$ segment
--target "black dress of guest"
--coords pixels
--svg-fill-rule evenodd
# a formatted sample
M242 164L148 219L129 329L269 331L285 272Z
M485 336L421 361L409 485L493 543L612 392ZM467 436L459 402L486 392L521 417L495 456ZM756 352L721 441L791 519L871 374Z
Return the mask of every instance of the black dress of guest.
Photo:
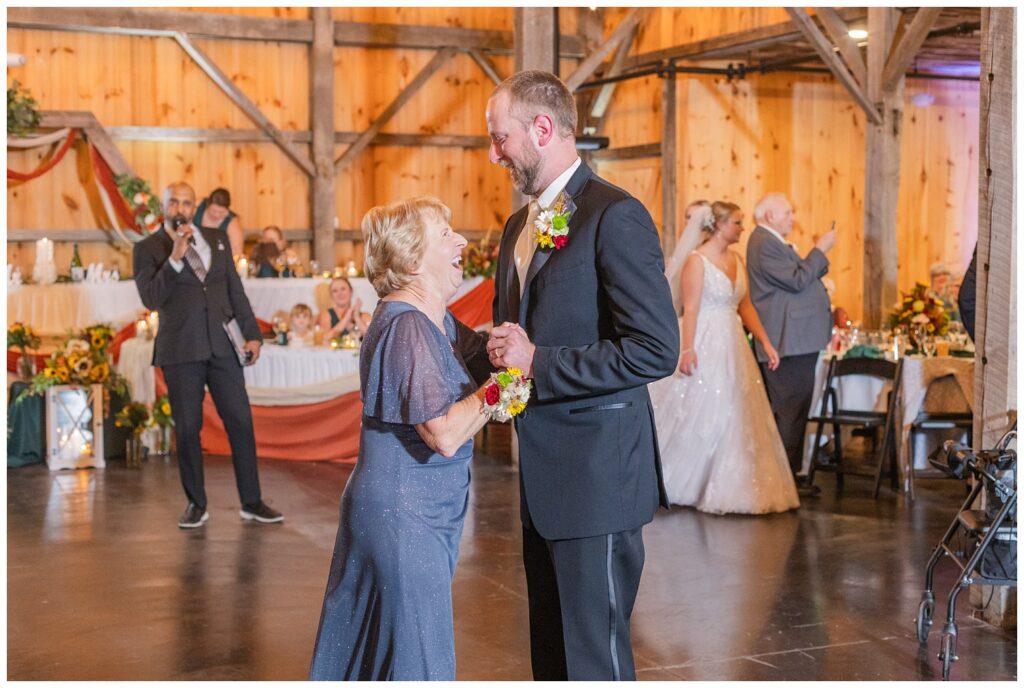
M977 246L976 244L970 264L965 274L959 291L958 302L961 319L971 339L975 339L976 296L977 284Z
M451 588L467 506L473 441L468 439L451 459L435 452L424 443L414 426L445 414L450 406L476 389L464 356L479 345L479 336L446 313L444 332L413 305L399 301L380 301L365 335L359 359L363 412L358 461L341 499L340 520L309 676L311 680L455 680L455 662Z

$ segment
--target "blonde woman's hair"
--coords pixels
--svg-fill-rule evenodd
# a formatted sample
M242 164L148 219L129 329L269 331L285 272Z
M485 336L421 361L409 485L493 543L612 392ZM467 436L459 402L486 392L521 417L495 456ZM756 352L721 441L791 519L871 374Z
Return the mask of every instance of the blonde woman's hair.
M740 207L734 203L722 201L715 201L711 206L711 212L707 217L704 226L702 227L703 237L703 241L709 240L715 232L717 227L717 223L727 220L733 213L740 210Z
M451 210L434 196L421 196L371 208L363 217L361 225L365 251L364 271L374 287L379 297L383 298L392 292L405 287L412 281L412 272L423 257L427 219L436 219L449 223L451 219Z

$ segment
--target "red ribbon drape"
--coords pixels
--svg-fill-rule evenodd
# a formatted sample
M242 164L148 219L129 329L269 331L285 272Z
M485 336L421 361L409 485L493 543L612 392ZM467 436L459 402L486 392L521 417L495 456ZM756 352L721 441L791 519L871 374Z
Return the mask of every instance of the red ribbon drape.
M91 155L94 172L97 180L107 193L114 210L124 227L137 232L133 211L121 194L114 180L113 172L94 146L90 146Z
M20 351L12 349L7 349L7 372L17 372L17 364L21 357ZM27 354L34 357L36 361L36 367L38 371L45 367L46 362L49 358L49 354L37 354Z
M449 309L456 318L469 327L474 329L492 321L492 307L495 291L495 283L493 278L488 278L449 306Z
M7 168L7 179L24 182L40 177L51 169L60 162L70 148L77 136L77 129L71 129L66 139L55 155L48 161L32 172L28 173L21 173Z

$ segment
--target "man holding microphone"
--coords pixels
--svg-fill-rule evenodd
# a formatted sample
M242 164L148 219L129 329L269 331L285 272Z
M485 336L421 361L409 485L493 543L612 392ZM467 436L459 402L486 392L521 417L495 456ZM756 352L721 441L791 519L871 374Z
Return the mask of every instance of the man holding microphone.
M200 440L203 399L207 387L228 434L237 486L242 505L240 518L265 523L283 522L283 516L262 502L258 477L252 416L239 357L224 324L234 319L245 341L241 349L249 365L259 358L262 337L234 265L226 237L212 230L198 230L190 223L195 209L195 194L190 185L180 182L169 185L164 194L164 227L135 245L133 255L134 277L143 305L158 312L160 325L154 345L153 365L162 367L175 424L180 474L188 505L178 524L182 528L200 528L208 519Z

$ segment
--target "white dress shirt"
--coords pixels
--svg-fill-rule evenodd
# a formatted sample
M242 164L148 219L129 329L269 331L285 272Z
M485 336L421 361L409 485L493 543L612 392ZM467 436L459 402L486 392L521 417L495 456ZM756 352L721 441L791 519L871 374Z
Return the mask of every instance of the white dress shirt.
M193 231L192 236L194 240L193 247L198 254L205 269L209 271L212 260L212 249L201 232L193 226ZM180 273L184 267L184 262L169 257L169 262L174 270ZM177 239L174 231L166 227L164 229L173 240Z

